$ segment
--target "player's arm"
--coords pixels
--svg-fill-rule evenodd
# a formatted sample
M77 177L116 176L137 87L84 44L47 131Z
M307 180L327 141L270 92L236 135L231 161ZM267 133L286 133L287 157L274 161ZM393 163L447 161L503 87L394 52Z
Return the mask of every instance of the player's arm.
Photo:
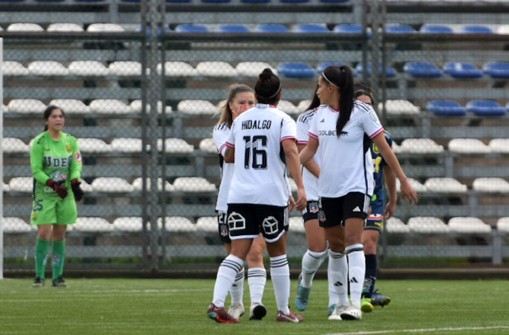
M312 159L316 152L318 147L318 140L316 137L310 136L309 140L307 144L302 150L299 155L301 163L304 165L306 164Z
M34 141L30 150L30 160L33 178L42 184L46 184L50 178L44 171L43 160L43 150L42 145Z
M387 142L383 132L380 132L376 135L372 139L379 149L382 156L387 164L392 170L397 178L400 180L401 188L401 194L403 199L407 199L411 203L416 203L418 199L417 194L414 189L410 183L401 166L397 158Z
M80 150L76 138L73 138L72 143L73 151L73 155L71 163L70 172L70 179L73 180L78 180L81 178L82 168L82 159Z
M298 210L302 210L306 206L307 202L303 181L300 169L300 162L299 155L295 139L291 138L287 138L281 142L285 155L285 159L288 170L290 175L294 180L297 186L298 190L298 197L295 205Z
M227 163L234 163L235 152L235 148L234 147L227 144L227 147L224 154L224 161Z
M386 220L393 216L396 210L397 204L397 197L396 180L396 176L392 170L389 166L385 166L383 171L384 175L384 179L388 192L388 198L386 206L384 215Z
M310 160L304 164L303 162L303 166L309 171L316 177L318 178L319 177L320 169L317 163L312 159ZM299 153L306 147L306 144L299 143L297 145Z

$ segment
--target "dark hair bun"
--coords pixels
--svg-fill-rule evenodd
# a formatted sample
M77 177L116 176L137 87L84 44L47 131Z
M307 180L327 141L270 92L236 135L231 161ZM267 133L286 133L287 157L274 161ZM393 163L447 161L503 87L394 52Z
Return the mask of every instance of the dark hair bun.
M259 78L261 81L265 81L271 79L272 76L274 76L274 74L270 68L266 68L259 74Z

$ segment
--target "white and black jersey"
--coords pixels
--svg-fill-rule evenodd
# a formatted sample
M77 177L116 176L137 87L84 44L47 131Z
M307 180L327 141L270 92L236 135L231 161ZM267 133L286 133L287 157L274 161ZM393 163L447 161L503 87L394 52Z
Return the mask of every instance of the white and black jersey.
M350 118L338 137L336 131L336 124L340 113L327 106L320 106L317 111L308 135L318 140L320 149L317 153L320 160L319 196L333 198L343 196L351 192L358 192L372 196L374 186L373 177L373 166L369 152L370 140L384 130L375 112L372 107L356 100Z
M316 114L317 108L314 108L303 113L298 117L297 122L297 143L305 145L309 142L309 132L313 119ZM303 167L302 172L303 181L308 201L318 201L319 197L318 190L318 178L311 173L310 171ZM320 166L318 159L318 153L312 159Z
M221 183L219 189L216 205L216 211L227 212L227 201L230 184L233 176L233 164L229 163L225 163L222 158L224 156L226 149L226 142L230 133L230 129L226 122L215 126L213 132L213 139L220 157L222 175L221 173Z
M226 145L235 149L234 175L229 189L228 204L258 204L278 206L287 206L289 195L288 185L285 176L285 164L283 160L284 154L281 144L284 140L296 140L296 123L290 116L273 106L265 104L258 104L253 108L249 109L236 118L232 126L231 132Z

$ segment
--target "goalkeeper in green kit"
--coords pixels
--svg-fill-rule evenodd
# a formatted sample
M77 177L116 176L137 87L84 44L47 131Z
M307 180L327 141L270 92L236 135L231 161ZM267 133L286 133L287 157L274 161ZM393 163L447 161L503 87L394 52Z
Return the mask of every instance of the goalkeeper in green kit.
M77 217L77 208L76 201L80 201L84 194L80 187L80 180L82 168L82 162L81 155L76 138L62 131L65 121L65 115L63 110L56 106L48 106L44 112L45 131L33 139L30 150L30 160L34 181L31 223L37 226L38 232L35 249L35 263L36 277L32 287L40 287L44 285L46 263L47 255L51 247L52 263L52 287L66 287L63 275L65 252L65 236L67 225L76 223Z

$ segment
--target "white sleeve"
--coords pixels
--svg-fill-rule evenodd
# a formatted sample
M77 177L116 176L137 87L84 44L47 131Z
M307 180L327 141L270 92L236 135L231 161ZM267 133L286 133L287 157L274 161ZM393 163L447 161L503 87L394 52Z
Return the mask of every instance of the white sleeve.
M289 116L285 114L283 118L282 119L281 132L281 136L280 141L282 141L286 139L294 139L294 141L297 137L297 133L296 124L294 120Z
M220 155L224 157L225 152L226 148L226 142L230 133L230 129L225 125L227 124L221 124L223 125L218 125L214 128L213 135L213 139L217 150Z
M308 135L309 129L309 120L308 118L306 123L306 118L303 117L307 112L305 114L301 114L298 119L296 124L297 128L297 143L302 144L307 144L307 143L309 139L309 133Z
M371 138L375 137L376 136L384 130L375 111L370 107L366 110L362 110L358 111L363 114L361 120L363 128L366 134Z

